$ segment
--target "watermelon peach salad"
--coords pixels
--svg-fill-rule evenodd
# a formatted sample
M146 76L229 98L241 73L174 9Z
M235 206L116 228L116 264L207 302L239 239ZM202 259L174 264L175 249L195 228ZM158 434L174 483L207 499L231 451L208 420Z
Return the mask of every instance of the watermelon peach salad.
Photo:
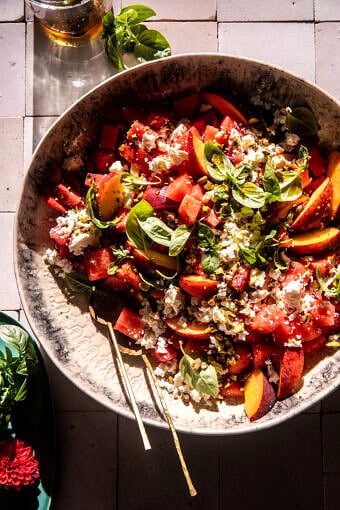
M244 111L223 97L212 92L203 92L144 109L125 107L107 112L95 141L84 131L66 145L62 171L46 195L46 203L59 214L49 233L55 247L47 250L46 260L75 292L112 292L121 297L121 311L114 324L115 329L152 354L157 362L156 373L162 387L185 402L209 407L219 400L244 402L246 414L251 422L264 416L278 400L284 399L299 389L310 356L340 346L340 285L339 254L340 152L323 153L318 146L316 119L308 107L300 106L270 111L251 103Z

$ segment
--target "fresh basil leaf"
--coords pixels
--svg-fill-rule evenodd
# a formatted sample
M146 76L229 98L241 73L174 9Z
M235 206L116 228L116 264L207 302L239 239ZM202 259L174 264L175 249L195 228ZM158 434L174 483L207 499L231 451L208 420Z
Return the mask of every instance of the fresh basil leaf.
M19 352L17 353L24 353L28 345L29 339L28 333L18 326L14 325L0 325L0 335L1 339L14 348ZM11 356L10 352L8 356Z
M200 357L200 355L194 353L190 355L184 353L180 361L179 366L181 374L185 382L192 388L202 393L216 397L218 396L219 391L218 380L216 370L213 365L206 363L204 359Z
M68 287L72 292L80 294L87 294L91 295L95 288L87 278L84 273L76 272L72 272L70 273L65 273L64 276L65 281Z
M310 158L308 148L302 145L299 148L298 156L299 160L301 160L303 161L302 165L299 166L299 173L300 173L308 168L308 163Z
M165 37L159 32L155 30L146 29L142 31L138 36L138 42L136 42L134 49L134 54L139 61L148 61L169 56L171 52L169 44Z
M215 237L215 235L213 231L209 226L204 223L200 222L198 222L197 227L197 237L199 242L199 246L202 248L215 248L216 244Z
M106 43L105 46L106 53L108 56L111 62L118 70L119 71L123 71L125 68L124 64L118 51L115 47L113 43L111 38L109 38Z
M252 208L259 208L263 207L266 203L269 194L265 192L262 188L251 182L246 182L242 187L236 186L232 188L232 195L235 200L242 205L246 207Z
M13 399L15 402L19 402L25 400L28 390L27 378L25 378L17 391L14 396Z
M141 23L152 17L156 15L155 11L148 7L140 4L136 4L134 5L130 5L122 9L119 14L116 18L117 22L126 23L129 25L133 25Z
M204 155L205 165L209 176L213 181L217 183L221 183L229 179L234 181L235 168L234 166L221 149L217 145L210 141L209 141L204 144Z
M275 171L270 159L268 159L265 166L265 170L263 178L263 186L265 191L271 194L270 201L274 201L281 198L281 193L280 184L276 174L275 176Z
M220 264L220 258L219 253L215 250L209 250L203 252L201 262L204 273L208 274L212 274L216 271Z
M103 26L103 33L102 37L105 41L105 51L109 59L116 68L120 71L126 69L121 56L125 53L133 52L139 61L151 60L170 55L171 53L170 45L164 36L155 30L150 30L145 26L140 24L156 14L151 8L139 4L135 4L122 9L120 13L115 17L112 12L107 13L103 18L102 22Z
M240 246L239 248L239 252L238 253L241 260L245 263L252 266L256 264L257 260L256 251L253 249L248 248L244 248Z
M122 217L118 217L113 220L107 221L103 221L95 216L93 204L95 203L96 199L96 186L91 186L88 191L86 195L86 206L87 212L92 222L97 228L101 229L114 228L118 224Z
M105 38L110 35L115 29L115 17L112 11L107 12L102 19L103 30L103 34L102 37Z
M144 220L137 219L139 227L144 233L147 236L153 241L163 246L169 247L172 234L173 234L173 230L166 225L162 220L154 216L150 216Z
M127 217L126 226L126 234L130 242L136 247L144 250L148 248L152 244L151 240L146 238L145 234L141 227L139 222L142 221L142 222L154 215L154 210L150 204L145 200L143 199L134 206Z
M286 116L285 125L289 132L297 134L299 136L307 136L316 135L318 131L318 124L314 115L312 111L308 107L301 106L297 107L286 107Z
M185 225L180 225L172 234L170 241L169 248L169 256L176 256L182 251L186 244L192 232L193 228Z

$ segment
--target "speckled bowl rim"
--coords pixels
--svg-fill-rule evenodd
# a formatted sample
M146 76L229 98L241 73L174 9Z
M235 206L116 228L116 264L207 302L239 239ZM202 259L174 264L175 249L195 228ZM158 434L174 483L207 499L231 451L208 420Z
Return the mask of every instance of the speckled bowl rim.
M18 262L18 250L19 208L16 213L14 229L14 265L17 284L23 308L31 328L41 347L64 376L83 392L105 407L127 418L134 419L133 414L128 407L118 409L115 405L103 400L102 396L88 388L84 388L79 380L74 378L61 361L56 356L52 345L41 341L34 321L29 312L29 305L26 299L24 286L19 273ZM175 426L178 431L185 433L210 436L237 435L256 432L276 426L314 406L328 395L337 389L340 384L340 372L334 382L320 390L311 401L300 401L297 405L266 421L250 422L245 422L243 426L236 429L215 430L214 428L208 428L204 430L194 427L189 429L180 425ZM255 59L222 53L209 52L205 53L198 52L174 55L137 66L150 69L158 63L176 61L180 63L182 59L210 57L238 61L245 63L256 64L269 68L275 72L282 73L289 78L298 80L336 104L340 110L340 102L320 87L304 78L279 66ZM67 108L53 123L47 130L39 142L31 157L18 203L21 204L25 191L26 183L30 170L34 165L34 161L44 142L56 128L62 119L75 109L83 100L111 82L122 80L130 73L136 71L136 66L119 73L115 74L101 82L84 94ZM168 427L165 420L159 422L143 416L143 421L149 425L164 428Z

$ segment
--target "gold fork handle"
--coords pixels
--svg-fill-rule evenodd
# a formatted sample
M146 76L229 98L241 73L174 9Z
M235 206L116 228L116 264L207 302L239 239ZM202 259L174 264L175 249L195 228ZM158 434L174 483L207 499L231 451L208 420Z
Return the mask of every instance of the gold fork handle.
M111 342L114 349L118 366L119 372L122 378L127 392L129 397L130 403L132 407L140 432L145 450L151 449L151 445L143 422L138 408L132 386L129 380L127 372L120 352L119 347L113 328L112 324L108 321L107 326L109 331L110 337Z
M190 495L191 496L196 496L197 492L193 484L185 461L181 448L179 439L174 425L166 403L161 390L158 383L152 366L148 358L144 353L142 355L143 360L150 374L157 392L161 405L163 409L164 415L167 421L172 434L177 453L179 458L183 473L186 480Z

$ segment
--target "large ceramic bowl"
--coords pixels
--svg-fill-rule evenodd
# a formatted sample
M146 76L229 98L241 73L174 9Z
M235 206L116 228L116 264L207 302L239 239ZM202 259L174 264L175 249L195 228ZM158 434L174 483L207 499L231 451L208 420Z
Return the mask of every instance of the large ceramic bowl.
M48 233L50 212L41 198L41 190L46 179L52 178L62 159L64 142L86 128L91 134L95 131L106 108L115 103L128 104L131 98L138 98L141 104L204 89L229 95L234 92L246 99L255 95L263 101L277 106L306 105L314 112L320 126L320 142L328 150L340 147L340 132L339 127L340 105L320 89L300 78L282 70L253 60L215 54L191 54L172 57L138 66L114 76L92 90L66 111L45 135L35 152L24 185L16 224L16 274L23 305L33 330L49 356L63 373L85 392L112 410L128 416L132 415L121 388L105 332L92 323L87 311L86 301L79 297L67 298L43 260L45 251L49 244ZM228 406L223 403L213 410L193 408L166 396L172 417L178 430L204 434L227 434L254 431L277 424L304 410L336 388L340 382L339 366L340 350L317 361L304 378L303 386L295 395L275 405L267 415L255 423L250 423L245 415L243 405ZM166 426L150 394L145 372L135 359L126 359L129 375L135 390L143 418L150 424Z

